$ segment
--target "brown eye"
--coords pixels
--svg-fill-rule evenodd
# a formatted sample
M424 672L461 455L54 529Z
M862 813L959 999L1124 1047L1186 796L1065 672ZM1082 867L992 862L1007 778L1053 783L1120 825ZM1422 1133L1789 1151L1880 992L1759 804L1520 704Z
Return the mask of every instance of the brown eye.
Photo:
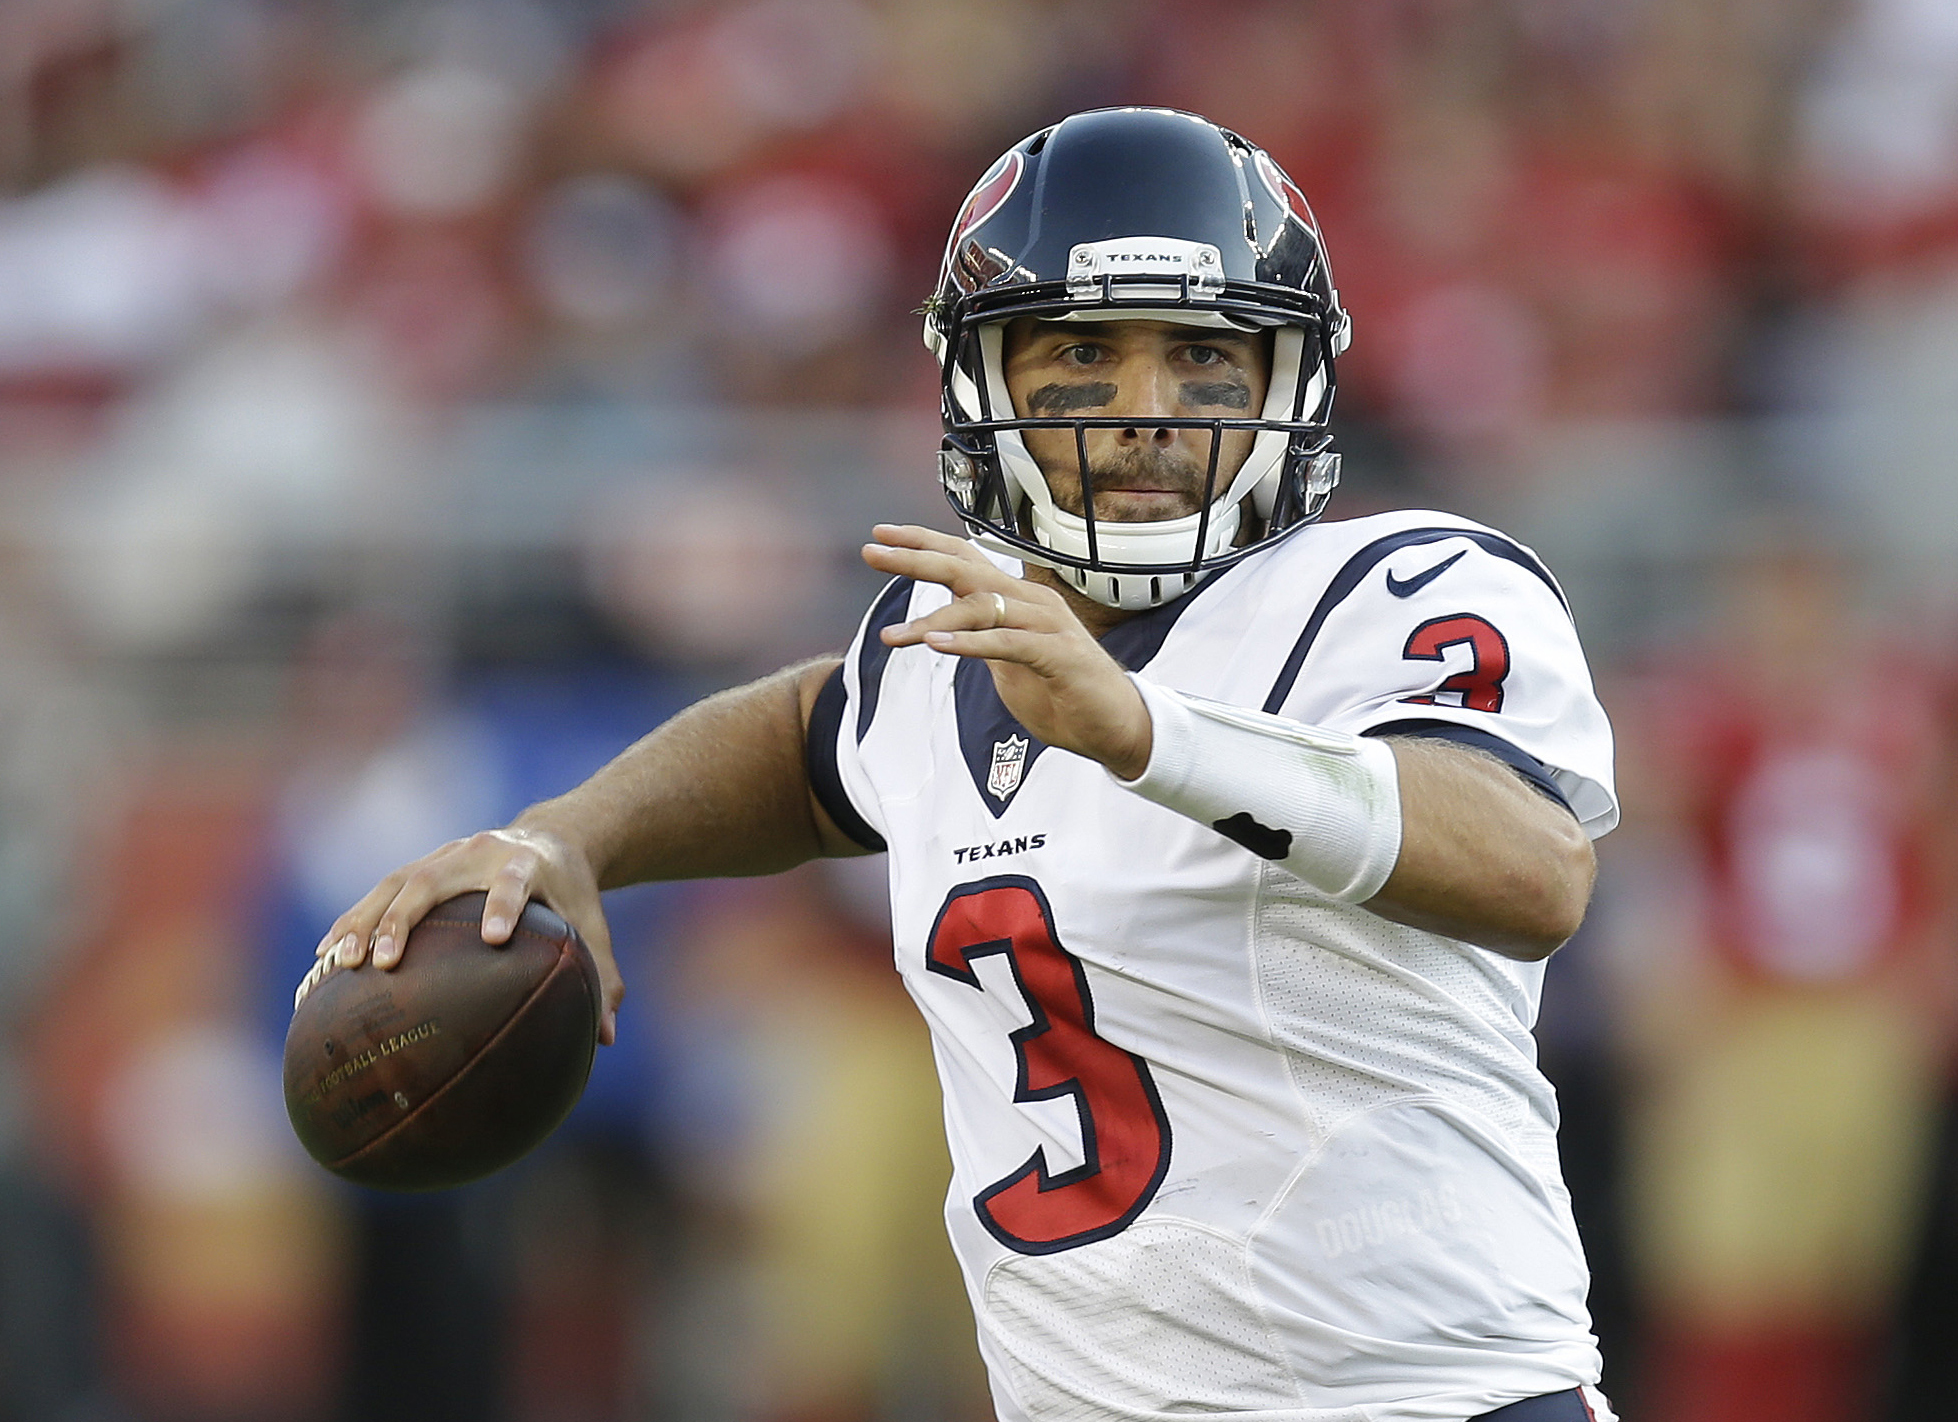
M1100 353L1099 348L1090 344L1076 344L1064 348L1061 354L1063 362L1070 365L1085 366L1095 363Z
M1186 359L1199 366L1210 366L1224 363L1229 359L1224 352L1213 346L1199 345L1186 348Z

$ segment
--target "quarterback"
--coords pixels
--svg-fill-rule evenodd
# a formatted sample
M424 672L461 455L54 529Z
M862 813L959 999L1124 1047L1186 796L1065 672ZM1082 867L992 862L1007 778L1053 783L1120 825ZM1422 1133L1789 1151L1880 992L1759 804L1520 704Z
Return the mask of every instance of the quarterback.
M320 947L343 967L395 965L407 930L433 902L486 887L485 938L501 942L527 896L549 901L594 946L608 981L607 1038L620 993L598 894L641 879L770 872L816 856L888 850L896 965L930 1027L955 1171L946 1210L1002 1422L1157 1422L1194 1413L1257 1422L1579 1422L1610 1418L1585 1302L1588 1279L1557 1157L1555 1101L1530 1037L1546 959L1582 921L1595 868L1590 842L1616 822L1609 735L1562 592L1534 553L1488 527L1432 511L1318 522L1341 467L1326 425L1349 324L1305 199L1266 153L1195 115L1119 108L1078 114L1015 145L983 177L956 218L924 326L942 373L945 432L938 473L968 536L879 525L862 556L891 577L847 650L697 703L572 792L396 871L337 922Z

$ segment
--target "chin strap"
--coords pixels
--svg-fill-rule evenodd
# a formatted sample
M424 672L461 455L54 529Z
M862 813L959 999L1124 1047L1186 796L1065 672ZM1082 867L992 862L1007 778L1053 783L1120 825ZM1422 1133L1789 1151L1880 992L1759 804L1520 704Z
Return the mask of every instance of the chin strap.
M1397 768L1391 747L1381 741L1307 725L1278 716L1215 702L1164 688L1131 673L1152 718L1152 753L1144 773L1133 782L1110 776L1127 790L1205 824L1267 860L1280 863L1318 893L1338 902L1360 905L1378 893L1398 861L1402 834Z

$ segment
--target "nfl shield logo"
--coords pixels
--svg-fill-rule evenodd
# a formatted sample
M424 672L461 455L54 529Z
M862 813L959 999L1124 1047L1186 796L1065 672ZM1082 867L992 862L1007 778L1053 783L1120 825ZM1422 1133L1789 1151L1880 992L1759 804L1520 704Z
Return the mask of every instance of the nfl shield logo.
M986 786L995 797L1003 801L1012 795L1021 781L1028 747L1027 739L1020 736L1009 736L1006 740L995 743L992 762Z

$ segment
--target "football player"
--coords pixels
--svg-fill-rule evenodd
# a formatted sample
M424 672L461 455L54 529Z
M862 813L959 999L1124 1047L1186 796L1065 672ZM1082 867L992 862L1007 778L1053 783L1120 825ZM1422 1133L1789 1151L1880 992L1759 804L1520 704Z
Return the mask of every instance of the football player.
M896 963L931 1029L955 1171L946 1209L1002 1420L1144 1422L1201 1412L1274 1422L1579 1422L1610 1417L1585 1304L1587 1273L1557 1161L1555 1102L1530 1038L1546 959L1580 924L1595 869L1590 840L1616 823L1609 733L1560 587L1528 548L1466 519L1421 510L1318 524L1341 467L1326 426L1349 327L1307 202L1267 153L1193 114L1135 107L1078 114L1015 145L983 177L957 217L924 325L943 377L942 483L970 537L879 525L863 557L891 577L843 658L815 661L698 703L571 793L395 872L337 922L320 947L343 965L395 966L407 929L436 901L486 887L485 938L504 939L526 896L543 898L580 929L604 966L608 1040L619 996L598 891L644 879L771 872L815 856L888 850Z

